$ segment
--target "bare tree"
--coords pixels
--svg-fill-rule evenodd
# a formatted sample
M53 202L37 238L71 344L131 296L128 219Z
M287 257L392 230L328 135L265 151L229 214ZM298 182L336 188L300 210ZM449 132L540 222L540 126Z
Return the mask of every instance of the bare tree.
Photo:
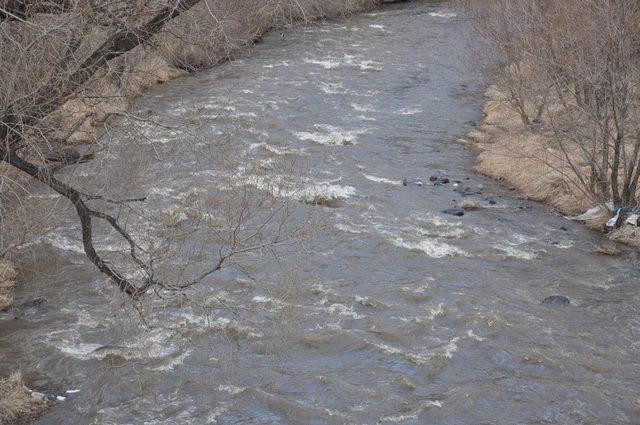
M500 89L509 95L509 100L519 112L525 125L529 123L529 111L536 111L536 121L544 121L538 127L555 145L566 168L574 177L572 181L596 202L604 205L610 201L615 205L632 208L638 205L638 181L640 177L640 134L638 85L640 79L640 5L634 0L548 2L540 0L523 0L515 1L489 0L481 2L467 2L463 4L476 31L496 54Z
M93 160L113 135L108 135L88 145L69 145L71 137L91 119L95 119L96 110L72 111L67 106L78 99L91 99L96 102L110 102L110 96L95 91L94 86L107 79L122 76L130 52L143 52L151 45L157 50L177 39L199 42L213 61L227 55L240 44L259 35L255 25L246 25L254 34L240 34L237 39L227 38L223 45L214 46L207 41L207 34L228 31L229 22L220 22L218 9L223 8L229 13L239 13L227 3L199 0L103 0L99 1L69 0L52 2L11 0L0 3L0 78L2 85L0 96L0 159L2 163L2 182L12 187L3 193L3 209L12 210L13 214L3 214L3 220L26 215L26 210L9 207L7 201L24 206L28 191L20 173L38 181L66 199L72 204L80 224L83 250L89 260L123 292L135 300L151 290L181 292L227 266L241 267L234 259L251 252L268 252L306 234L310 223L304 219L291 227L292 213L286 201L279 201L272 190L239 187L233 182L218 182L223 198L208 206L200 205L193 214L209 245L195 248L186 241L193 230L175 232L162 243L144 242L131 230L149 217L142 209L147 200L145 195L122 197L90 192L81 188L60 171L69 167L98 166ZM187 271L186 265L180 272L162 273L162 262L175 254L171 244L182 247L189 245L189 253L209 261L209 265ZM97 247L95 240L97 231L114 231L124 243L128 264L109 260ZM264 7L264 12L252 14L250 19L265 20L261 25L273 24L264 13L280 13L285 17L298 13L306 14L312 9L295 1L288 2L264 0L251 7ZM30 237L25 233L5 242L5 251L20 245ZM200 8L198 14L189 15L195 6ZM129 122L140 121L139 117L129 116ZM207 26L202 23L203 15L208 17ZM111 114L105 113L100 119L104 121ZM243 7L249 7L250 2L242 2ZM168 275L179 277L170 281ZM181 16L186 18L177 26ZM179 60L187 63L183 55Z

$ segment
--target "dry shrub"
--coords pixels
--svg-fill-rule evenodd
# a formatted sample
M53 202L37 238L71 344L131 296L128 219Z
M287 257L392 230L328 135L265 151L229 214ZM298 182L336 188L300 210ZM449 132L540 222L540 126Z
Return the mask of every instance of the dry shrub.
M484 43L481 53L487 63L482 67L499 88L490 96L493 103L501 102L516 114L509 114L506 108L490 117L510 133L496 138L506 146L491 149L494 155L485 153L481 169L489 173L503 172L515 184L534 194L535 199L549 200L562 210L571 210L578 207L586 196L591 204L605 205L612 201L615 206L635 208L638 204L640 169L640 44L640 3L634 0L548 2L540 0L497 0L475 1L460 1L478 38ZM492 165L490 156L513 157L515 162L498 160ZM493 165L517 170L492 171ZM536 157L542 165L534 164Z
M0 423L4 424L21 423L28 423L47 407L43 401L38 400L31 396L29 390L25 387L20 372L10 374L9 378L0 380Z
M493 87L486 92L489 99L484 109L485 118L479 131L474 132L471 136L481 150L476 167L478 172L517 188L521 193L531 199L548 203L561 212L568 215L577 215L593 204L590 199L572 180L572 175L559 152L553 148L553 144L541 134L533 131L523 125L518 112L504 103L497 88Z
M16 274L16 271L12 263L5 260L0 259L0 311L11 307L14 301L14 290Z

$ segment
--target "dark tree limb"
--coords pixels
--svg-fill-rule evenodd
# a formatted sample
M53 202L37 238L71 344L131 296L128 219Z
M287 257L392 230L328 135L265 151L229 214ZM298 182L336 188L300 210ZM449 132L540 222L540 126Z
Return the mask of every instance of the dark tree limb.
M121 227L115 218L105 213L91 209L85 201L101 199L110 202L111 200L88 196L56 178L49 164L41 167L20 157L17 152L18 147L27 144L28 137L24 129L36 124L43 118L60 107L68 100L88 81L111 61L148 41L170 21L203 0L167 0L167 4L149 21L135 28L120 28L111 35L73 71L61 86L45 86L37 91L29 108L18 117L9 108L0 118L0 160L38 180L69 200L74 206L80 222L84 252L89 259L100 271L111 279L122 292L136 300L150 288L158 284L153 278L151 268L138 257L137 251L142 250L129 234ZM135 285L105 261L97 252L93 243L93 218L104 220L129 243L131 259L146 273L146 279L140 288ZM0 8L0 20L15 17L13 12L24 13L25 2L9 0L10 12L6 8ZM89 158L76 158L81 160Z

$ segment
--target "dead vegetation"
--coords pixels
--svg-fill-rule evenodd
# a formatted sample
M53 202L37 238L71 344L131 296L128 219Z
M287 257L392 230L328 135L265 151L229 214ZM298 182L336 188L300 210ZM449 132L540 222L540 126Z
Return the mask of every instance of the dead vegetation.
M31 394L24 384L20 373L17 372L12 374L6 379L0 379L0 423L8 425L12 424L29 423L41 412L46 408L46 403L35 398Z
M14 286L15 288L16 271L12 263L8 261L0 259L0 311L4 310L12 306L15 295Z
M577 215L596 205L611 212L590 223L592 227L600 227L607 218L620 211L630 214L637 211L640 197L640 90L640 4L634 0L545 2L537 0L490 0L482 2L460 1L461 7L468 16L474 33L483 44L480 48L482 59L475 62L494 85L488 90L483 125L467 136L481 148L477 170L515 187L530 198L548 203L565 215ZM624 240L628 242L635 233L625 230Z

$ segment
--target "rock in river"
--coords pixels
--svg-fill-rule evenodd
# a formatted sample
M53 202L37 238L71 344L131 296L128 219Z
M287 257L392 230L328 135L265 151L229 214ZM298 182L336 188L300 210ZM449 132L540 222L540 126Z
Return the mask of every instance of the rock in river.
M404 178L403 181L403 186L417 186L421 187L425 184L422 181L418 180L409 180L406 178Z
M541 303L542 305L559 306L564 305L568 305L570 304L570 300L566 297L561 295L552 295L554 296L549 296L544 299Z
M465 212L462 208L458 208L456 207L454 208L449 208L442 211L445 214L461 217L465 214Z

